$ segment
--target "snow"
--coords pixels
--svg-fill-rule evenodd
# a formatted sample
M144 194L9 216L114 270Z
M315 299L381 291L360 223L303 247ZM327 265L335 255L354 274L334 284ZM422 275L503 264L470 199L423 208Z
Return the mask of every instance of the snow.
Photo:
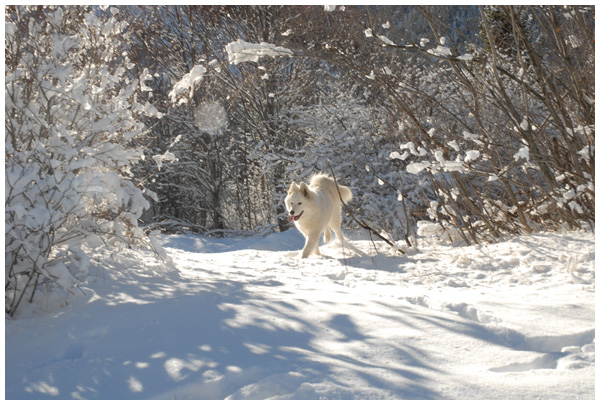
M402 157L399 152L395 151L393 151L392 153L391 151L389 158L392 159L401 159Z
M243 62L258 62L261 57L268 57L293 56L293 52L286 48L263 42L256 44L247 42L240 39L226 45L226 51L228 55L229 63L236 65Z
M578 152L577 152L584 160L589 162L590 158L590 149L588 145L586 145L583 149Z
M176 101L179 95L185 91L189 91L189 97L192 98L195 83L199 82L203 79L204 75L207 71L205 67L201 65L197 65L188 73L184 75L180 81L174 84L173 89L169 94L172 102Z
M397 45L387 37L382 35L378 35L378 38L383 42L388 45L395 46Z
M434 49L428 49L427 52L437 56L451 56L452 54L451 50L447 46L439 45Z
M473 161L478 159L480 155L480 152L476 150L470 150L466 152L466 155L464 160L467 162Z
M517 153L513 156L515 160L523 159L524 160L529 161L529 150L528 146L522 146Z
M529 129L529 125L528 121L526 117L524 117L520 124L521 129L525 131L527 131Z
M467 131L463 131L463 135L464 139L469 140L477 140L479 137L479 135L470 133Z
M432 236L419 238L419 246L401 257L360 231L347 231L348 237L364 257L333 243L320 248L324 256L298 260L304 238L295 230L263 237L213 239L190 235L157 235L171 259L161 263L146 251L125 251L119 260L97 250L90 254L95 267L80 288L83 293L61 306L61 300L48 295L45 308L22 307L20 317L5 320L5 399L593 399L595 390L595 240L592 232L541 233L516 237L499 243L468 246L446 243Z
M425 162L419 162L411 163L406 167L406 171L409 173L413 174L417 174L423 170L428 169L431 165L431 163L427 161L423 161Z
M172 162L177 161L177 158L174 153L173 153L169 151L164 152L166 153L154 155L152 156L153 160L157 163L157 167L158 171L160 171L164 162Z

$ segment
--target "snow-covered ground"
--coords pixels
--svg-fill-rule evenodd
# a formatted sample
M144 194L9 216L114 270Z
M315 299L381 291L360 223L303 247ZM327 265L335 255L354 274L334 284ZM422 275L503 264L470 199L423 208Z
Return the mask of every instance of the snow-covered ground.
M161 265L147 252L132 252L119 261L99 253L93 254L97 264L78 297L59 309L50 301L44 311L25 310L19 318L5 320L5 399L521 399L595 399L595 244L592 232L546 233L518 237L496 244L465 247L450 246L432 239L420 239L420 246L399 257L378 241L374 245L365 234L348 232L355 245L366 254L362 257L333 245L322 248L324 256L300 260L296 256L304 241L296 230L264 237L213 239L187 235L163 236L164 246L173 261Z

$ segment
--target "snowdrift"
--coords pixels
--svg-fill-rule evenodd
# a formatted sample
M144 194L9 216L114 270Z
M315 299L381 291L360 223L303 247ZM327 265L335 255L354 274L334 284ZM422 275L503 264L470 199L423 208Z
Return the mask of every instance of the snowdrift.
M117 261L98 252L91 254L96 265L80 295L59 309L51 299L44 308L31 308L16 320L5 320L5 399L593 399L595 390L595 269L594 234L586 232L544 233L518 237L496 244L465 247L450 246L431 238L420 239L420 247L398 257L362 233L348 233L364 257L334 244L322 247L323 257L297 259L304 240L296 230L265 237L214 239L188 235L162 236L162 243L172 260L163 264L146 252L133 252Z

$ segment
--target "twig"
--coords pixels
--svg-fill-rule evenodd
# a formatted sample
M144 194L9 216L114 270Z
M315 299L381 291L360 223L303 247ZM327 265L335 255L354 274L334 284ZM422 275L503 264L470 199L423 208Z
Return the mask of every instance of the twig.
M345 207L347 211L354 221L358 224L363 228L368 230L373 234L374 234L390 246L401 254L407 253L395 245L396 244L383 236L369 225L363 221L356 218L352 211L343 200L339 188L334 172L331 165L328 160L328 165L330 169L341 203Z

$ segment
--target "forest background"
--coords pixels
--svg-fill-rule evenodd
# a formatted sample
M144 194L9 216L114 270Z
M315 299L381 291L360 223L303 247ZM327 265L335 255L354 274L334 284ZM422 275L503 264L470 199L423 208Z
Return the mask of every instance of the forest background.
M118 251L144 243L161 252L153 237L159 232L192 232L215 236L280 232L291 227L282 203L289 184L323 170L353 190L355 198L348 207L356 218L399 246L414 246L418 236L431 235L468 244L496 241L508 235L595 225L595 6L123 6L113 7L71 6L44 7L8 6L5 10L5 282L6 312L13 316L23 299L32 301L41 287L73 290L86 276L90 263L89 250L100 246ZM349 217L346 226L358 226Z

